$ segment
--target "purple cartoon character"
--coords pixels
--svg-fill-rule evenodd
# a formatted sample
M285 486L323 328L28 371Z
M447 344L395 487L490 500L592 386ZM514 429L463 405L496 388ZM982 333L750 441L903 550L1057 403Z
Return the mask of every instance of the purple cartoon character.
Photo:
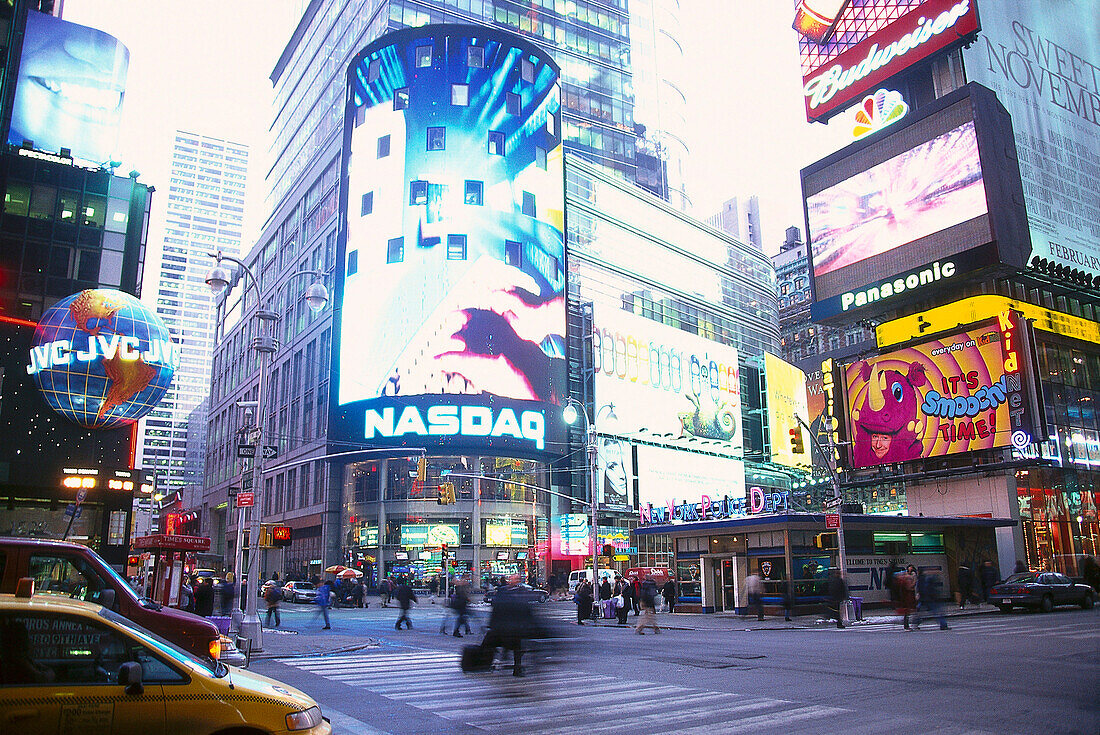
M860 364L859 378L868 383L862 404L852 409L854 467L860 467L911 460L921 457L924 423L917 418L917 410L923 400L917 389L929 383L924 365L914 361L905 373L864 362Z

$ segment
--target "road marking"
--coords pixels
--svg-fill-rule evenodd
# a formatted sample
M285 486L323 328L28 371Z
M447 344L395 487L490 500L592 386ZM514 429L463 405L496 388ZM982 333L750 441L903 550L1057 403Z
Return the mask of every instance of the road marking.
M391 735L384 731L376 729L357 719L331 708L323 709L323 715L328 718L331 724L336 732L350 732L359 735Z

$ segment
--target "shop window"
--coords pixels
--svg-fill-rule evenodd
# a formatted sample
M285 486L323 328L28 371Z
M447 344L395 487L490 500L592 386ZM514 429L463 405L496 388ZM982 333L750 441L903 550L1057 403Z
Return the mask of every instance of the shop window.
M447 241L447 260L466 260L467 256L467 236L463 234L449 234Z
M428 126L426 134L426 151L441 151L445 150L445 127L439 126Z
M488 131L488 154L501 156L505 155L505 137L503 131Z
M455 106L467 106L469 97L469 87L465 84L451 84L451 104Z
M465 183L465 205L483 206L483 182L475 180L467 180Z
M398 237L388 240L387 247L387 263L394 263L403 262L404 256L404 237Z
M678 560L676 564L676 577L678 581L679 597L681 601L692 601L701 599L701 575L700 562L696 560Z
M917 554L925 553L930 554L941 554L945 552L943 537L943 533L911 533L912 553Z
M904 533L874 533L874 554L897 555L904 555L909 553L909 543L908 534Z
M484 68L484 47L476 46L471 46L467 48L467 66L471 68Z
M403 110L408 108L409 104L409 90L407 86L402 88L399 88L394 91L393 110Z

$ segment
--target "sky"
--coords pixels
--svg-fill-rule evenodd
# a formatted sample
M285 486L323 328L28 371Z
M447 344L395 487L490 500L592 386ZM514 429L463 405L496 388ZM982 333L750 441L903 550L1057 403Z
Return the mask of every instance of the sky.
M139 170L140 180L164 192L155 196L150 256L156 258L155 240L162 224L174 130L179 129L249 144L252 152L246 230L255 236L267 214L263 209L272 94L269 75L307 4L306 0L194 0L66 0L64 19L98 28L118 37L131 53L120 141L121 171ZM776 252L788 225L804 227L798 170L844 145L843 124L809 125L804 117L796 35L791 27L794 0L680 0L682 33L687 68L695 71L685 83L689 109L689 189L698 218L714 213L727 198L759 196L765 253Z

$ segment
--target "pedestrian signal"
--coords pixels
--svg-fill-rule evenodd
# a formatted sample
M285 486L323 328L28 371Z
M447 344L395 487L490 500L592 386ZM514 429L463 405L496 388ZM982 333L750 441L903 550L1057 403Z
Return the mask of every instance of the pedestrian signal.
M438 503L441 505L456 504L455 489L454 484L450 482L439 483L438 490Z
M805 450L803 440L801 427L798 427L789 429L791 448L792 453L797 454L804 454Z

